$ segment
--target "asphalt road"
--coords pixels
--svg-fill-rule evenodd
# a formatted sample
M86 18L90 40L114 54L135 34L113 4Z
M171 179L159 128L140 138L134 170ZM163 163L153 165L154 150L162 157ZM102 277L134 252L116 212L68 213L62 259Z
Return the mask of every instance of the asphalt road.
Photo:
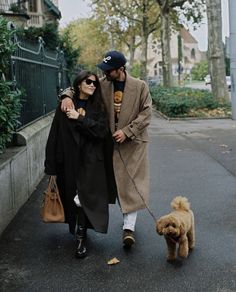
M92 231L89 232L89 254L87 258L80 260L74 258L74 239L68 232L67 227L62 224L43 224L39 217L39 209L42 199L42 193L46 185L45 178L39 185L34 193L2 235L0 239L0 291L125 291L201 291L224 292L236 291L236 176L236 122L229 120L167 121L154 117L150 130L151 137L150 150L150 162L151 178L150 207L156 217L166 214L170 211L170 203L173 197L180 194L188 197L195 215L196 223L196 247L187 260L179 260L171 264L166 261L166 247L164 239L155 232L155 225L152 218L146 210L139 212L136 229L136 244L130 251L124 250L121 243L122 228L122 218L118 205L111 206L109 231L107 235L96 234ZM107 265L107 261L116 256L120 261L118 265L111 266Z

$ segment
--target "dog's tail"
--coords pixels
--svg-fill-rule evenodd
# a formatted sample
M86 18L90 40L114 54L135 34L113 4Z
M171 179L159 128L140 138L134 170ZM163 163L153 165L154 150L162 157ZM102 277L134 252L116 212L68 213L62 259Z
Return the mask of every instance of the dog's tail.
M189 203L187 198L186 197L178 196L174 198L171 203L171 207L175 210L180 210L189 211L190 209L190 203Z

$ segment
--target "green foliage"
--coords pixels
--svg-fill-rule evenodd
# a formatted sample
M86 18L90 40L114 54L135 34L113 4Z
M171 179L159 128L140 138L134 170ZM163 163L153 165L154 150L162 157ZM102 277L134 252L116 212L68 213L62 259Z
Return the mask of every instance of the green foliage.
M20 115L21 103L20 101L22 93L19 91L12 91L11 89L12 83L5 81L3 77L8 71L10 57L13 52L14 47L11 41L12 33L14 32L7 30L7 21L0 17L0 52L1 56L0 63L0 153L2 153L6 146L12 139L12 134L18 124L19 124L18 119Z
M9 10L13 12L14 13L23 13L26 11L17 3L12 3L10 6Z
M62 39L65 40L64 44L67 48L66 40L70 40L71 48L72 49L79 52L79 56L77 57L77 61L81 64L87 69L94 70L96 64L98 64L101 60L101 56L103 56L105 52L109 49L108 40L108 32L101 32L101 20L97 20L92 18L85 19L80 19L76 21L73 21L69 24L60 32Z
M58 28L58 24L56 23L48 23L44 25L45 26L39 28L35 27L29 27L27 30L23 29L18 29L17 34L20 38L26 40L34 42L37 41L39 37L42 37L44 41L45 45L45 47L49 49L54 50L58 48L64 51L64 55L67 63L67 68L71 71L76 67L77 61L80 53L80 49L78 48L74 48L73 45L73 41L69 34L70 33L59 34Z
M45 47L49 49L55 50L56 47L59 47L60 41L60 37L58 31L58 24L56 23L48 23L41 27L30 27L27 29L18 29L17 31L17 35L22 39L28 40L33 42L38 41L38 37L42 37L45 43Z
M131 76L136 77L134 78L139 78L141 74L141 65L139 63L135 63L132 67L130 71Z
M22 92L20 91L12 91L11 88L11 82L1 81L0 82L0 134L1 132L0 139L0 153L2 153L8 143L11 142L13 132L20 123L19 123L18 119L20 115L21 105L21 100Z
M64 33L60 35L60 49L61 47L64 52L64 55L67 62L67 67L71 75L72 73L72 72L75 68L78 62L78 60L80 53L80 48L78 47L73 47L73 40L69 33L69 31L65 31Z
M194 80L202 80L200 81L204 80L204 78L208 73L209 69L208 71L208 61L202 61L197 64L195 65L194 66L191 71L193 81Z
M7 29L7 22L1 15L0 18L0 57L1 55L0 62L0 74L4 72L5 74L8 69L11 53L13 52L14 48L14 46L12 42L11 41L12 36L14 32Z
M156 86L150 88L151 93L155 107L161 112L166 115L170 117L185 117L192 116L191 111L208 110L212 110L220 108L224 108L226 111L230 109L230 103L223 100L218 100L214 99L211 92L207 90L203 90L187 88L177 87L167 88L160 86Z

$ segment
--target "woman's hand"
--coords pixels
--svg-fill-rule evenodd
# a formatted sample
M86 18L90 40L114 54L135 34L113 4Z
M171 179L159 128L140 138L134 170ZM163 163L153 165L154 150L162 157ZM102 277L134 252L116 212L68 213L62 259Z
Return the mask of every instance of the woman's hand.
M78 112L74 109L68 109L66 112L67 117L70 119L78 119L79 115L80 115L79 112Z
M72 99L68 97L65 97L61 102L61 109L63 112L67 112L67 110L74 109L74 105Z
M84 117L86 113L84 109L82 107L77 110L79 114L80 115Z

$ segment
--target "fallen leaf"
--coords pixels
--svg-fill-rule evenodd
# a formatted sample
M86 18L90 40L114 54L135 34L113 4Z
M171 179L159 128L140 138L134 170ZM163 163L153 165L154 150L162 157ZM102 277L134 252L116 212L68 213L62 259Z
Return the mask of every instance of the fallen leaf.
M227 148L228 146L229 145L221 144L220 147Z
M109 265L114 265L119 263L120 262L116 257L114 258L113 258L106 263Z

